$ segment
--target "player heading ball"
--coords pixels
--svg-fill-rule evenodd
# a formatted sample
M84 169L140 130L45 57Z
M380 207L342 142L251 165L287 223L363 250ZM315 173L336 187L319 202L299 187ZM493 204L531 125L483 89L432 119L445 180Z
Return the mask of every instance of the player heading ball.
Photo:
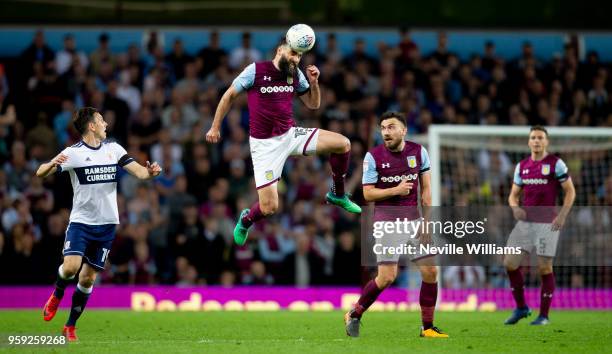
M129 156L124 148L114 141L106 140L106 123L102 115L94 108L87 107L77 110L73 119L74 126L81 135L81 141L65 149L49 162L41 164L35 175L44 178L54 173L69 172L73 191L73 203L63 251L64 260L58 271L55 289L44 306L43 317L46 322L54 318L67 286L78 274L77 287L72 298L72 303L69 317L61 333L70 341L77 341L75 325L83 311L93 290L93 285L98 273L103 270L114 240L116 226L119 222L117 199L117 170L119 166L139 179L148 179L158 176L162 170L157 163L150 164L147 160L146 166L142 166Z
M241 92L246 91L248 96L248 106L250 121L249 142L253 164L254 175L259 201L254 203L250 209L245 209L241 212L234 230L234 241L239 245L244 245L248 236L248 229L256 222L276 212L279 204L277 186L284 164L289 156L320 154L329 155L333 182L332 190L326 196L327 202L337 205L349 212L360 213L362 209L349 199L344 189L344 180L349 164L351 145L349 139L337 133L317 128L296 127L291 104L296 94L309 109L318 109L320 105L319 70L315 65L306 66L306 76L298 67L302 55L285 43L278 46L273 60L253 63L247 66L226 91L219 102L212 125L206 136L207 143L218 143L221 138L220 129L223 120L230 108L232 103Z

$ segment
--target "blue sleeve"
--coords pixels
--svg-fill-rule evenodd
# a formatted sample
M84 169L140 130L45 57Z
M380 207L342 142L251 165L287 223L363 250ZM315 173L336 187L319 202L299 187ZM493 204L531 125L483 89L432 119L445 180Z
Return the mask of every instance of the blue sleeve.
M298 84L297 91L298 93L302 93L306 91L310 88L309 83L305 76L299 68L298 69Z
M568 168L562 159L558 159L555 165L555 177L558 181L562 182L566 181L569 177L568 172Z
M372 155L368 152L365 156L363 164L363 171L362 184L366 185L367 184L374 184L378 182L378 173L376 169L376 164L374 159Z
M419 173L423 173L429 171L431 167L431 165L428 153L426 149L422 145L421 150L421 168L419 172Z
M246 67L234 80L232 84L234 88L238 93L247 90L253 86L255 78L255 63L252 63Z
M522 178L520 176L520 164L519 162L516 166L514 173L513 183L519 186L522 186L523 184Z

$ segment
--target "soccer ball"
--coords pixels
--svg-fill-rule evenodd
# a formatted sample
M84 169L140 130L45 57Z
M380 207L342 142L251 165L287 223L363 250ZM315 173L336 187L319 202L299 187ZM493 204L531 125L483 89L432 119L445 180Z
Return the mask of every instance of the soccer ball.
M295 51L299 53L304 53L312 49L315 43L315 34L312 28L305 24L296 24L289 29L286 34L286 41L291 48Z

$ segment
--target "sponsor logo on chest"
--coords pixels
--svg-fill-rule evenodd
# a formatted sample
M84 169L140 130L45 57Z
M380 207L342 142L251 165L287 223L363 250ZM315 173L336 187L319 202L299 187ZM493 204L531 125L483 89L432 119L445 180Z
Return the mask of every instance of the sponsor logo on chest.
M292 86L263 86L261 87L260 88L260 93L264 94L277 93L293 93L294 91L294 87Z

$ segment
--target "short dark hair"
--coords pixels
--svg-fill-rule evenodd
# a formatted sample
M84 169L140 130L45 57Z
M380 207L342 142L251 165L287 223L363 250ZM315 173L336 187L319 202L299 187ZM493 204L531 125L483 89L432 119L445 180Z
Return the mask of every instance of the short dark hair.
M534 125L536 126L532 126L530 130L530 133L534 131L540 131L544 132L547 138L548 138L548 133L544 126L540 125Z
M79 133L79 134L84 135L87 131L87 127L88 123L93 122L95 118L95 113L99 113L96 108L90 107L84 107L75 112L73 120L73 124L75 128Z
M389 119L394 118L400 121L404 126L405 127L407 127L406 117L403 113L395 111L387 111L381 115L379 122L381 125L383 121Z

